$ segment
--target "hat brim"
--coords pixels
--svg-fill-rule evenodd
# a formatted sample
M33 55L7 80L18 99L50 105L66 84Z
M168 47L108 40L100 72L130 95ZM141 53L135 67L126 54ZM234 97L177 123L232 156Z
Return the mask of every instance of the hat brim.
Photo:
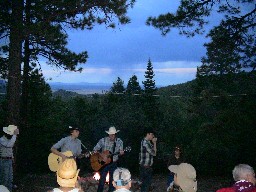
M178 165L170 165L168 168L171 172L176 173L178 172Z
M114 132L106 131L105 132L110 135L111 134L115 134L119 132L121 130L118 130Z

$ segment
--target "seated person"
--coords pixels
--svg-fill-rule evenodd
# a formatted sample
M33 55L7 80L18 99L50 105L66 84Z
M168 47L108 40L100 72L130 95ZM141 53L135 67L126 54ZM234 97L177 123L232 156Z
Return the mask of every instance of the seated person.
M197 190L196 172L195 168L191 165L187 163L182 163L179 165L170 165L168 168L170 171L174 173L174 184L172 189L171 190L171 191L176 192L196 192Z
M235 167L232 172L235 183L232 187L219 189L217 192L256 192L256 190L255 183L256 185L255 173L252 167L246 164L240 164L236 166Z
M116 190L113 192L130 192L131 184L131 175L128 169L122 168L118 168L114 171L113 176L113 186L114 186Z
M77 167L76 161L72 158L69 159L69 158L64 161L64 162L60 164L60 166L57 171L57 183L59 184L59 188L55 188L51 191L54 192L81 192L81 190L77 187L78 183L77 180L79 171L80 171Z

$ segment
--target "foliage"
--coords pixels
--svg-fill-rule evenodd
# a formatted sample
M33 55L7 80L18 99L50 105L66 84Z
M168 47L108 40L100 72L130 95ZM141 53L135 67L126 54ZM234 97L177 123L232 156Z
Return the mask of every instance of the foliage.
M142 90L138 81L138 79L136 75L134 75L129 79L126 91L126 93L131 94L141 94Z
M112 87L110 89L111 92L114 93L122 93L120 94L124 93L125 89L124 86L124 82L119 76L116 81L117 82L114 82Z
M210 42L205 44L207 51L207 56L202 58L203 65L198 68L198 75L223 74L240 72L242 70L246 69L251 71L255 70L256 56L255 58L256 46L255 40L256 38L255 30L256 24L255 20L256 10L254 0L239 1L241 0L230 1L232 0L225 1L213 0L196 0L190 1L186 0L182 0L176 12L177 13L171 13L163 14L157 17L148 17L147 24L155 27L161 30L163 35L166 35L173 28L178 28L181 34L190 37L196 34L203 34L205 25L208 23L207 18L209 18L212 12L217 8L217 12L223 15L223 18L218 26L214 27L207 36L211 38Z

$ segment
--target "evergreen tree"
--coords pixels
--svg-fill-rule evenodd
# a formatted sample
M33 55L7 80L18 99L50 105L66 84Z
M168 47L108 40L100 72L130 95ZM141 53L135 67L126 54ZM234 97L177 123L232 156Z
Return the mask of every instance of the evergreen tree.
M145 116L146 116L148 121L146 126L151 126L156 127L157 123L157 119L159 119L160 115L158 112L158 106L156 96L155 98L154 94L156 91L155 80L153 79L155 75L153 70L153 66L151 61L149 58L147 66L147 71L146 69L144 77L145 75L146 80L142 82L144 86L144 95L143 100L144 98L143 105Z
M124 93L125 89L124 86L124 82L119 76L116 81L117 82L114 82L112 87L110 89L112 93Z
M142 89L141 88L140 86L136 75L134 75L129 79L126 91L128 94L140 94Z
M77 68L78 64L86 62L87 57L87 53L83 52L79 54L74 53L66 48L67 42L67 38L66 27L77 29L92 29L95 24L105 24L109 27L115 27L115 20L124 25L130 21L127 15L127 9L134 4L134 0L116 0L107 2L91 0L84 2L83 0L75 1L51 1L47 0L43 1L28 0L26 1L22 0L12 1L4 0L0 2L0 39L9 37L6 47L8 47L7 57L9 58L8 75L8 118L10 123L19 124L20 95L21 91L22 52L25 54L24 61L24 66L28 67L31 58L37 62L38 55L48 58L49 64L60 68L75 71L81 71L81 68ZM29 84L26 81L28 77L24 76L25 87ZM27 67L22 73L25 75L29 71ZM27 91L22 98L26 98ZM22 44L23 39L25 42L23 48ZM35 68L32 64L30 67ZM1 63L5 60L1 59Z
M251 0L242 1L238 0L228 0L224 1L214 0L181 0L180 5L175 13L162 14L157 17L149 17L147 21L147 25L151 25L161 30L162 34L165 35L173 28L178 28L181 34L190 37L196 34L202 34L205 32L204 27L208 22L208 18L217 8L217 13L222 14L223 18L219 25L213 28L207 36L211 38L211 42L204 45L207 47L207 56L202 59L203 64L198 71L198 75L206 75L228 73L235 73L246 68L248 70L252 71L256 69L256 59L255 55L256 47L256 35L255 31L256 23L255 17L256 13L255 1Z
M142 82L144 86L145 95L146 94L150 94L150 95L154 94L156 90L155 81L154 79L153 79L155 75L153 70L153 66L150 59L148 61L147 67L147 71L146 69L145 74L144 76L146 80Z

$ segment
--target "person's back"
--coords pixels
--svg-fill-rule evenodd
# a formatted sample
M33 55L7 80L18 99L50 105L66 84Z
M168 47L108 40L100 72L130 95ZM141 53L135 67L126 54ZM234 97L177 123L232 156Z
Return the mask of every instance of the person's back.
M256 185L255 173L252 167L248 165L244 164L240 164L236 166L235 167L232 172L233 173L233 177L236 182L235 183L232 187L224 188L218 190L215 192L256 192L256 190L255 183Z

